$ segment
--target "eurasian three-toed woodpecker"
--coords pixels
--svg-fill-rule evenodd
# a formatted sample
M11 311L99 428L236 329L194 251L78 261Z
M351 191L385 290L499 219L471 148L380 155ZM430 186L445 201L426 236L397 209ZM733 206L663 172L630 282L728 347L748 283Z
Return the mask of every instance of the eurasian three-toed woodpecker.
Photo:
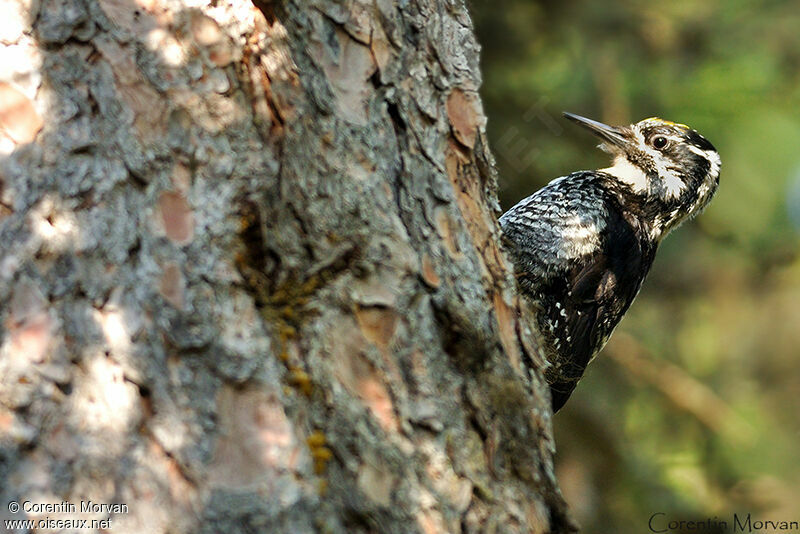
M545 354L550 364L544 375L551 388L553 411L559 410L568 399L591 359L600 351L636 296L653 262L659 243L673 228L702 211L717 190L721 160L714 146L697 132L687 126L655 118L646 119L627 127L615 127L565 112L566 117L587 128L602 139L601 148L613 157L612 167L591 171L579 171L554 180L537 192L521 201L500 218L504 241L514 262L520 290L535 306Z

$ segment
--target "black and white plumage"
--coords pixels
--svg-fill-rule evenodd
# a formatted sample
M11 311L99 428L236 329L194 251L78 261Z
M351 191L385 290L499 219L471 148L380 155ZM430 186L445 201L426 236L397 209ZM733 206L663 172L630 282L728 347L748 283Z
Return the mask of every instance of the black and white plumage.
M614 158L612 167L593 171L580 171L557 179L513 207L500 218L504 241L514 263L520 290L534 305L545 354L550 364L545 374L551 389L553 411L560 409L571 394L589 362L602 348L636 296L653 262L658 245L671 229L702 211L718 188L720 158L712 144L690 127L656 118L647 119L626 127L614 127L571 114L564 115L604 139L600 147Z

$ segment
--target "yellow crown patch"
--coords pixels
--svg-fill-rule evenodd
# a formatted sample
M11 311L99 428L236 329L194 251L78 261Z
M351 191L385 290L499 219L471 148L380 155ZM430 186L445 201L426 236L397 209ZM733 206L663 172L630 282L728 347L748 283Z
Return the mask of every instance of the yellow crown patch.
M687 125L666 120L662 119L658 117L651 117L643 120L648 121L658 122L670 126L674 126L690 130L691 128Z

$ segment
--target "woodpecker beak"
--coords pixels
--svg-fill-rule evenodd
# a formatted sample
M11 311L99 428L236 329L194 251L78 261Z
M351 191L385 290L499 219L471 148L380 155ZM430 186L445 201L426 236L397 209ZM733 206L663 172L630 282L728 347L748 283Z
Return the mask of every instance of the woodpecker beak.
M595 134L611 145L623 149L630 144L629 134L626 129L610 126L600 122L567 112L563 112L565 117L582 126L588 129Z

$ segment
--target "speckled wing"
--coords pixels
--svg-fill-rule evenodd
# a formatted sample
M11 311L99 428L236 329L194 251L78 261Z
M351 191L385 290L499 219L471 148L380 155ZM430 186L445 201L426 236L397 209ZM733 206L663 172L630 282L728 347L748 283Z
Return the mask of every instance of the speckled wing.
M605 224L605 206L599 189L592 187L593 173L579 172L552 181L547 186L519 202L499 219L506 240L511 243L517 260L522 262L525 268L517 270L547 275L564 270L568 262L594 252L599 245L598 237Z
M556 350L547 378L550 385L554 411L560 409L570 396L589 362L602 348L635 298L653 261L655 249L651 242L643 238L638 230L623 219L617 210L609 209L606 229L600 236L601 243L596 252L574 262L565 278L566 294L562 293L564 330L554 336L563 340ZM544 310L551 309L547 322L552 321L553 314L551 306L545 305ZM560 292L551 285L551 291Z
M539 309L538 326L543 338L545 351L551 366L545 374L551 388L554 410L558 410L568 399L592 357L600 350L635 297L656 253L641 229L626 220L618 199L606 186L598 187L597 181L604 179L596 173L582 172L560 178L516 205L500 218L505 241L514 261L520 289Z

